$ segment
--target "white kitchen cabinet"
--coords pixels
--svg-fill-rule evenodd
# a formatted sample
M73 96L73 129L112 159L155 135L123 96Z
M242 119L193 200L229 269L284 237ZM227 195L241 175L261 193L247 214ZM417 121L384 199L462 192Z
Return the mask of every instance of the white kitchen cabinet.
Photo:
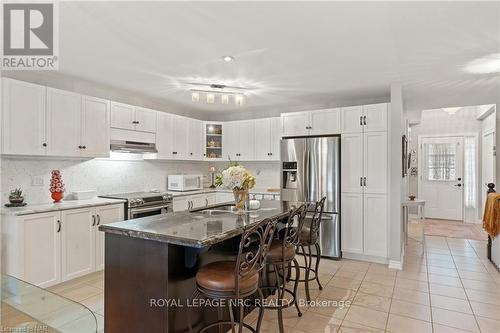
M135 108L134 106L116 102L111 102L111 127L131 130L135 130Z
M155 133L156 131L157 111L145 108L135 107L135 130L138 131Z
M41 287L48 287L103 268L103 259L104 243L103 232L98 231L98 225L122 220L124 211L123 203L113 205L92 207L18 216L4 215L2 221L2 229L3 251L2 269L7 274Z
M124 208L122 204L118 204L116 205L111 205L101 206L95 207L95 216L96 220L95 227L95 242L96 246L95 257L95 270L100 270L104 269L105 242L105 233L98 230L99 225L121 221L124 219Z
M228 122L224 124L223 147L224 155L233 161L252 161L255 157L255 135L254 130L255 128L253 120L246 120L244 121L240 121Z
M173 148L172 155L174 159L184 160L188 160L189 141L186 136L189 131L189 119L184 117L174 116L173 121L172 138L173 144Z
M361 133L363 130L363 106L353 106L349 107L341 107L341 119L342 124L341 129L342 133Z
M173 199L172 205L174 213L175 212L179 212L189 210L191 206L191 203L190 196L180 196L178 197L174 196Z
M276 117L274 118L270 118L256 119L254 122L254 128L255 132L254 136L255 154L254 160L280 160L280 141L281 137L280 118Z
M354 133L352 134L342 134L341 139L341 175L342 179L341 184L341 191L345 193L359 193L362 191L363 163L363 134Z
M216 193L210 193L205 195L206 203L206 205L212 205L216 204Z
M363 109L364 117L363 121L364 127L364 131L366 132L387 131L387 125L388 103L382 103L380 104L363 105Z
M365 177L363 181L364 192L374 194L385 194L387 191L387 172L388 168L387 139L387 132L368 132L363 135L364 139L363 146L363 151L364 155L363 160L363 177ZM350 173L353 171L347 171Z
M216 195L216 202L217 204L222 203L226 203L230 202L230 203L234 202L234 194L230 192L217 192Z
M364 254L379 257L386 258L388 253L387 242L388 225L387 218L387 204L386 195L374 194L369 194L365 193L363 207L364 208L363 225L364 230L363 237L363 246Z
M83 110L82 121L82 133L81 144L84 149L80 151L83 156L94 157L108 157L110 148L109 149L110 139L109 135L110 119L110 103L106 100L88 96L83 96L82 99Z
M216 193L203 193L201 194L195 194L191 195L179 196L173 198L173 211L176 212L189 210L199 208L205 207L212 204L216 204Z
M61 260L62 258L61 272L62 280L64 281L88 274L94 271L95 263L95 219L94 208L77 209L67 210L61 212L61 219L62 225L61 229L62 251Z
M203 140L203 122L199 120L195 119L188 119L188 130L187 134L188 142L188 153L187 157L191 160L202 160L203 148L202 150Z
M156 147L158 151L157 156L158 159L173 159L173 122L174 116L168 113L158 112L157 117Z
M46 87L21 81L4 78L2 82L2 133L2 154L29 155L46 155Z
M47 154L53 156L65 156L69 157L80 156L82 149L81 139L82 115L82 100L81 95L74 93L51 88L47 88Z
M194 195L190 197L191 203L191 208L189 209L192 209L204 207L207 205L206 200L206 195L204 194L200 194L198 195Z
M335 109L318 110L309 112L309 135L322 135L339 134L341 131L340 127L341 123L341 113L339 108L333 108Z
M342 251L351 253L362 254L363 252L363 235L364 231L363 220L363 195L360 193L341 193L341 241Z
M282 133L283 137L297 136L301 136L308 135L309 131L309 116L308 112L295 112L291 113L285 113L281 115L282 127Z

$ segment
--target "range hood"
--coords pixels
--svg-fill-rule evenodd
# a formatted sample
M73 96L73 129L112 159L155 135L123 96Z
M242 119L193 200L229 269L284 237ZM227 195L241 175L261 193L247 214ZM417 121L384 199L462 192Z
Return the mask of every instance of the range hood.
M112 152L133 153L139 154L150 153L158 153L156 146L155 141L155 134L151 133L142 132L129 130L111 128L110 133L110 149Z
M143 154L144 153L158 153L155 143L139 142L135 141L119 140L111 140L110 146L110 150L114 152L133 153Z

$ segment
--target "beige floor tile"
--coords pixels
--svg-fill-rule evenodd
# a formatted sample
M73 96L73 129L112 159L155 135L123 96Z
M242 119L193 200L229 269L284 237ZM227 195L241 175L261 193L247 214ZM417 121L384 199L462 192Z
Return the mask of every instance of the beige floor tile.
M494 293L500 293L500 288L495 282L489 281L483 281L466 279L462 278L462 282L465 289L470 289L489 292Z
M361 281L350 278L346 278L334 276L327 285L331 286L341 288L356 290L358 289L361 283Z
M453 311L432 307L432 318L434 323L457 328L462 329L473 332L479 332L475 319L473 315Z
M487 292L474 290L470 289L467 289L466 292L469 299L469 301L473 301L491 304L500 306L500 295L495 293L491 293Z
M335 273L335 277L339 277L348 278L356 280L363 280L364 277L366 273L365 271L355 271L349 270L345 268L341 268Z
M394 291L393 295L393 299L401 300L428 306L430 305L429 297L428 293L421 292L407 289L395 288Z
M476 263L478 262L478 258L473 256L465 256L455 255L454 254L453 259L456 263Z
M432 253L446 255L451 255L451 253L449 249L447 248L442 249L440 248L428 248L427 253Z
M489 318L477 317L477 319L481 332L482 333L496 333L500 332L500 321L498 320L494 320Z
M307 311L311 311L318 314L330 317L334 317L338 319L344 319L345 315L346 315L351 304L351 301L335 301L324 298L319 298L314 302L312 302Z
M406 279L424 281L428 281L428 274L426 271L418 273L418 272L405 271L401 271L397 273L397 277Z
M265 333L272 333L279 332L279 328L278 323L276 320L263 320L261 324L260 332ZM284 331L285 333L289 333L293 332L293 327L288 326L286 325L286 321L284 321ZM243 332L248 333L246 332L250 333L250 330L243 330ZM252 323L251 326L255 328L256 323ZM230 329L226 332L230 333L232 332ZM237 328L236 326L236 330L237 332Z
M444 268L448 268L450 269L455 268L455 263L451 260L431 260L429 259L427 263L428 266L431 266Z
M350 260L347 260L342 267L347 269L355 271L355 270L360 271L367 271L370 265L370 263L366 262Z
M385 329L388 313L374 310L358 306L352 305L349 310L345 318L348 321L357 323L371 327L381 329Z
M343 321L341 326L338 332L347 333L382 333L385 331L384 330L373 328L356 323L351 322L347 321Z
M458 271L454 268L446 268L431 266L428 267L428 272L431 274L437 274L442 275L455 277L459 277Z
M478 272L482 273L486 273L488 272L485 267L485 266L481 264L461 263L456 263L456 266L458 270Z
M82 285L72 289L68 289L58 294L65 297L78 302L93 296L95 296L99 294L102 294L102 290L88 285Z
M460 299L439 295L431 294L431 306L443 309L460 312L470 314L472 314L472 311L468 301Z
M394 287L390 287L367 281L363 281L358 291L363 293L376 295L386 297L391 297L393 292Z
M472 301L470 303L472 310L476 316L486 317L492 319L500 320L500 306L491 304L484 303Z
M373 273L386 275L387 276L396 276L398 270L393 269L389 268L388 267L387 265L379 264L372 263L369 268L367 274Z
M354 297L356 293L357 292L351 289L340 288L334 287L330 285L328 285L320 292L319 297L337 301L343 301L352 300Z
M460 271L459 274L461 278L466 279L482 281L487 281L487 282L491 281L492 277L489 273L484 273L468 271Z
M454 287L458 287L462 288L462 284L460 278L430 273L429 276L429 282L431 283L445 285Z
M397 277L395 286L396 288L400 288L414 290L423 292L427 292L429 291L427 282L415 280L406 279Z
M390 287L394 286L396 277L391 275L392 276L388 276L384 274L371 273L367 273L364 279L364 281L366 281L380 284L386 286Z
M306 312L303 316L294 327L296 329L311 333L315 333L336 332L340 326L342 321L334 317L330 317L321 315L313 312Z
M428 253L427 255L427 259L434 260L440 260L453 262L453 258L451 254L444 254Z
M393 299L390 309L390 313L405 316L416 319L427 321L431 322L431 314L429 306L412 303L399 300Z
M433 323L433 333L466 333L471 331L466 331L456 328Z
M415 319L397 315L393 314L389 314L387 326L387 332L398 333L432 333L432 326L430 322Z
M367 308L384 312L388 312L391 304L391 298L385 297L358 292L352 304L355 305L365 307Z
M283 320L284 326L290 327L290 328L295 326L301 317L299 317L296 309L295 306L292 306L287 308L283 309L282 314L283 312ZM278 315L278 311L276 310L269 309L265 309L263 319L263 321L269 321L274 322L277 326Z
M466 291L462 288L453 287L437 284L430 284L430 293L433 294L451 297L462 299L467 299L465 292Z
M83 304L93 312L98 313L96 314L104 315L104 293L100 292L102 293L90 297L80 301L79 303Z

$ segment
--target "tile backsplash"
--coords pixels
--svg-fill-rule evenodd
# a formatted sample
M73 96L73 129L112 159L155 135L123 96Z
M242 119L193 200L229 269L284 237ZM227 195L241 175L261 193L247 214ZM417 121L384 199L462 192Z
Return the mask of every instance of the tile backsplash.
M205 175L205 183L208 187L210 183L208 171L210 165L214 165L218 168L224 168L228 163L220 162L215 163L186 161L150 161L144 160L128 161L105 159L80 160L62 159L3 157L1 161L1 173L2 203L8 202L8 195L10 190L19 187L23 189L26 201L30 204L46 203L51 201L49 191L50 171L54 169L61 170L62 178L66 188L66 193L79 190L96 190L98 194L115 193L156 189L166 190L166 179L168 174L181 173L196 173ZM279 187L279 162L242 162L257 178L256 188L263 189L269 187ZM39 186L33 185L32 177L43 177L43 185Z

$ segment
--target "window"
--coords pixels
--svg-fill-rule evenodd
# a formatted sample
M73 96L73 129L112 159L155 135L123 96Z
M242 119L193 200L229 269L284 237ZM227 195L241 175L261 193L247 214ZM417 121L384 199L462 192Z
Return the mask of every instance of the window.
M432 181L456 181L456 158L457 148L455 143L431 143L426 145L426 166L427 180Z

